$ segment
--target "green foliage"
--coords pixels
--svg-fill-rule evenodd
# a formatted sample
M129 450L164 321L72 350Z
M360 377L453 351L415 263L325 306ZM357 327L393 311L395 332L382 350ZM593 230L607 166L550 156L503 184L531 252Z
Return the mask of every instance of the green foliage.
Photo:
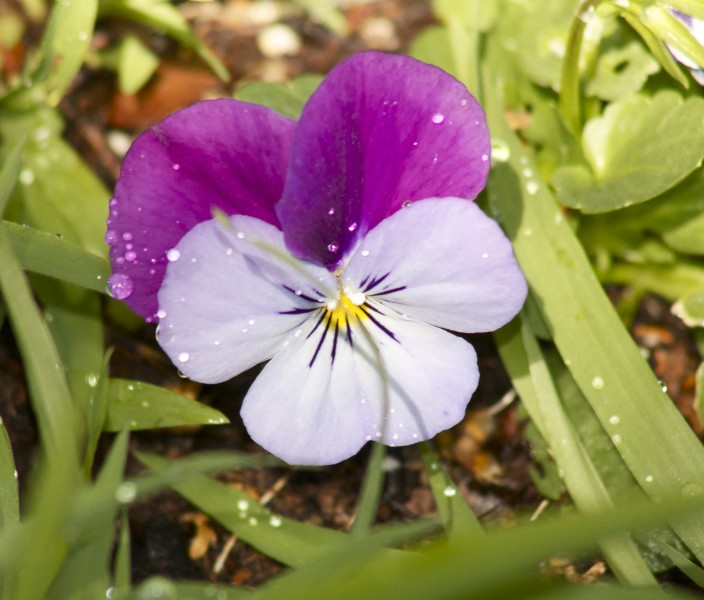
M704 118L704 100L695 96L684 100L675 92L663 91L652 97L637 95L609 104L603 115L590 120L585 127L582 136L583 151L591 169L580 166L565 166L555 171L552 181L560 201L565 205L590 213L611 211L649 200L666 191L681 181L701 164L704 153L704 129L700 126Z
M298 118L305 103L320 83L322 76L314 75L303 75L286 84L255 82L249 83L236 92L235 97L240 100L269 107L283 115L293 119Z

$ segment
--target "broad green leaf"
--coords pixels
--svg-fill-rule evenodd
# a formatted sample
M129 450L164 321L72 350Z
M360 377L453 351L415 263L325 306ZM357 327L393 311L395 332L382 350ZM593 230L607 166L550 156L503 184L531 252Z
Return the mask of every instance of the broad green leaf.
M459 78L458 68L456 64L447 28L443 26L431 26L422 30L414 40L412 46L410 54L414 57L424 62L435 65L441 68L454 76Z
M245 492L218 482L204 475L196 475L184 481L177 481L171 486L187 500L225 527L239 538L273 559L291 566L301 566L316 560L330 551L347 539L346 535L332 530L302 523L278 516L259 504L254 498ZM166 468L169 462L164 459L153 455L140 454L139 459L152 470L158 472ZM364 540L368 536L359 536Z
M322 76L314 75L303 75L286 84L261 82L253 82L246 85L236 92L235 96L237 99L269 107L283 115L293 119L298 119L305 104L322 80Z
M690 327L704 327L704 288L699 288L688 293L677 301L672 308L672 312L684 321Z
M452 20L458 20L466 29L485 32L491 29L496 21L500 11L500 2L486 2L474 0L468 2L465 0L434 0L433 7L434 12L440 20L446 23Z
M106 293L106 283L110 273L110 267L107 260L84 250L79 246L54 234L3 220L2 226L23 269L39 274L44 275L91 290Z
M511 238L517 258L526 275L541 312L564 361L605 429L612 435L621 435L618 449L636 480L651 498L663 498L677 491L685 495L700 488L697 482L704 481L704 451L699 441L666 395L618 317L595 276L581 246L544 183L534 175L534 163L505 123L502 111L502 102L494 86L487 81L485 104L492 133L506 145L505 162L497 162L489 178L489 198L492 209ZM700 559L704 558L704 517L685 523L671 523L674 529ZM619 426L615 430L612 421L613 416L619 417ZM525 167L531 168L531 177L525 175Z
M595 74L589 80L586 86L586 93L610 101L618 100L639 92L650 75L657 73L660 69L659 65L645 49L638 42L632 42L624 46L611 49L601 54L598 60Z
M20 185L16 186L12 196L14 214L7 215L12 220L30 225L38 229L60 235L99 256L107 256L107 247L103 239L108 211L109 194L102 183L77 154L61 137L63 122L56 111L41 107L21 114L8 111L0 111L0 132L9 142L27 137L19 179Z
M134 94L142 88L154 73L158 66L159 60L157 56L135 36L127 36L120 45L117 71L120 90L126 94Z
M567 166L557 170L553 176L552 182L561 203L588 213L605 212L622 208L651 199L676 185L700 165L704 154L704 99L696 97L685 99L671 91L663 91L652 97L638 96L629 97L609 105L602 116L590 120L584 128L582 140L583 152L592 170L582 166Z
M98 0L69 0L54 2L51 16L39 49L39 61L35 68L26 73L24 78L29 78L33 84L42 86L47 94L46 98L49 105L57 105L63 96L79 70L90 45L97 12Z
M228 419L217 410L164 388L143 382L113 378L110 382L106 422L104 426L105 431L119 431L125 428L135 430L192 425L229 423Z
M115 16L130 19L164 33L196 53L222 81L227 81L231 78L226 68L217 56L196 38L190 30L184 16L167 0L100 0L99 7L100 16Z

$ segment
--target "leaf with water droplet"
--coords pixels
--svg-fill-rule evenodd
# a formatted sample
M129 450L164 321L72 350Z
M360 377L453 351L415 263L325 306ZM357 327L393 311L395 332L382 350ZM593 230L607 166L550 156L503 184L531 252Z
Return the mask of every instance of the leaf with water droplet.
M110 382L107 418L104 427L105 431L119 431L129 424L129 429L138 430L189 425L222 424L230 423L226 416L215 409L191 399L161 387L137 381L112 378Z

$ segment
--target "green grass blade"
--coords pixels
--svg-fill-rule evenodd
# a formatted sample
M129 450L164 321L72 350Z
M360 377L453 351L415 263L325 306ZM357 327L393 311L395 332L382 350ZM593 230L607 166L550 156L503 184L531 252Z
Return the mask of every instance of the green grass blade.
M346 535L332 530L302 523L279 516L262 506L250 495L202 475L195 475L185 480L175 481L171 486L187 500L217 521L242 540L275 560L291 566L301 566L313 561L336 547L346 539ZM169 461L158 456L140 454L139 458L151 469L158 472L169 466Z
M106 283L110 273L109 263L104 259L82 249L78 245L49 233L3 220L2 225L23 269L106 294Z
M0 531L4 530L8 527L19 522L20 515L19 508L19 494L17 476L12 448L7 430L0 418Z
M564 477L565 484L575 504L582 513L593 513L612 508L614 503L567 415L561 402L554 383L537 341L526 322L519 318L497 334L500 353L523 404L549 446L552 455ZM628 536L622 535L602 542L601 546L608 563L622 582L637 586L656 585L656 581L635 545Z
M383 460L386 455L385 447L381 444L373 443L357 505L354 522L351 528L351 533L355 535L363 535L368 533L373 529L383 486L385 474L382 465Z
M471 509L428 443L424 441L419 446L429 482L440 516L441 521L447 533L453 535L459 532L472 532L476 534L483 534L483 528Z
M2 166L0 169L0 217L3 215L10 195L16 184L22 162L22 154L24 142L18 143L7 152Z
M131 539L129 526L128 511L123 508L120 519L120 529L114 567L114 582L120 597L130 591L132 582L131 549Z
M495 143L504 144L509 154L507 162L498 162L493 168L488 185L490 206L512 240L515 253L526 275L536 302L565 363L609 435L618 437L618 450L639 484L651 498L656 500L678 491L683 494L695 494L704 489L704 448L667 396L622 324L593 272L583 249L546 186L535 173L539 170L504 121L501 98L493 83L489 83L484 104ZM700 560L704 559L704 517L699 516L686 523L672 523L673 528Z

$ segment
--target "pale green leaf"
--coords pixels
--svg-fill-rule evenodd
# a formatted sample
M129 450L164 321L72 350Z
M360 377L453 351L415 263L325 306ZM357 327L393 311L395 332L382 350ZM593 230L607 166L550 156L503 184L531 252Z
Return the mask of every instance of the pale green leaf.
M11 525L19 523L20 514L19 509L19 492L17 474L11 442L6 428L0 418L0 531L7 529Z
M118 81L121 92L128 94L134 94L144 86L158 68L159 60L157 56L135 36L128 36L121 43L117 67L118 75Z
M686 24L670 12L667 7L655 4L649 6L642 12L641 19L645 27L649 28L654 34L671 48L680 52L696 65L704 66L704 48Z
M236 92L235 97L240 100L269 107L283 115L293 119L298 119L305 103L315 90L322 80L322 76L314 75L303 75L286 84L261 82L253 82L246 85Z
M595 73L589 80L586 86L586 93L610 101L618 100L636 93L640 91L649 76L659 71L659 65L645 49L638 42L631 42L625 46L611 49L600 55L597 64Z
M105 431L119 431L125 428L135 430L192 425L229 423L228 419L217 410L191 399L161 387L138 381L113 378L110 382L106 422L104 426Z
M684 100L675 92L663 91L653 97L633 96L608 105L603 115L590 120L585 127L582 139L583 151L591 169L581 166L567 166L555 171L552 181L561 203L588 213L605 212L622 208L654 198L679 183L699 165L704 155L704 99L693 97Z
M677 301L672 308L672 312L684 321L690 327L704 327L704 288L699 288L688 293Z

